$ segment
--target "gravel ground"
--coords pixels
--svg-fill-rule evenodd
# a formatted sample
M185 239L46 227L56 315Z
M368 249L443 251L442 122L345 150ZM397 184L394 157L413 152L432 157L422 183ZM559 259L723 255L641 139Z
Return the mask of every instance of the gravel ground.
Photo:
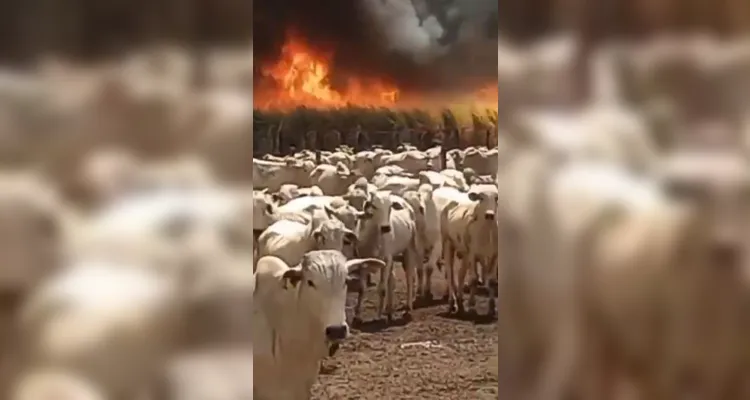
M363 326L352 328L352 335L342 346L336 355L323 363L321 375L313 391L313 398L322 400L355 399L438 399L447 400L469 399L476 400L497 399L497 322L483 315L487 309L487 298L480 296L477 303L478 315L468 315L462 318L444 315L447 307L444 301L437 299L431 304L417 307L409 321L402 319L403 312L397 312L390 326L375 320L378 296L375 288L369 288L363 303ZM402 268L398 268L396 305L403 305L405 297L405 281ZM445 292L445 281L440 272L433 275L433 296L440 298ZM355 294L349 294L349 307L354 306Z

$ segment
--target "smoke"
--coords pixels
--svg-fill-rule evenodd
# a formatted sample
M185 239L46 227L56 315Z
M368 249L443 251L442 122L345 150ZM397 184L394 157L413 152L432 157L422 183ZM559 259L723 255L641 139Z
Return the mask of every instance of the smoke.
M275 0L255 3L254 34L256 67L276 60L289 28L303 37L315 48L333 53L333 76L373 76L387 79L406 91L447 93L467 90L496 80L497 11L498 2L494 0Z

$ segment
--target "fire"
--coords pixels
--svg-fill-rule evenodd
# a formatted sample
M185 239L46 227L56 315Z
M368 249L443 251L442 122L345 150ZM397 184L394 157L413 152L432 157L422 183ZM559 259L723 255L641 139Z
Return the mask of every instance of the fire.
M498 85L494 83L481 88L475 93L475 95L478 101L484 103L497 103L498 95L499 94Z
M394 86L375 78L347 78L343 89L337 90L332 87L330 80L331 55L311 48L299 37L289 34L281 52L281 57L276 63L261 68L261 74L267 79L271 80L274 88L270 91L261 89L263 94L254 100L262 108L291 108L302 105L319 108L332 108L345 106L349 104L375 106L394 106L399 98L399 90Z

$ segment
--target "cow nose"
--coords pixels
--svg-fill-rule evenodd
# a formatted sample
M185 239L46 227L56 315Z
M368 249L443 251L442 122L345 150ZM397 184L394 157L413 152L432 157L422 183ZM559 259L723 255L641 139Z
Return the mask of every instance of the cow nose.
M381 226L380 229L381 233L386 234L391 232L391 226Z
M495 216L494 213L489 212L485 214L485 219L488 220L494 220Z
M325 329L326 338L331 341L339 341L343 340L347 337L348 333L348 327L345 325L339 325L337 326L330 326Z

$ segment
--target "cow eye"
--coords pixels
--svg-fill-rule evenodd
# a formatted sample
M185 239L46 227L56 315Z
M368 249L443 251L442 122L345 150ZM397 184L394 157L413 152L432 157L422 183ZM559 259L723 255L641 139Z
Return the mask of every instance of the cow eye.
M312 280L308 280L307 282L308 286L312 287L310 288L314 288L316 287L313 281Z

